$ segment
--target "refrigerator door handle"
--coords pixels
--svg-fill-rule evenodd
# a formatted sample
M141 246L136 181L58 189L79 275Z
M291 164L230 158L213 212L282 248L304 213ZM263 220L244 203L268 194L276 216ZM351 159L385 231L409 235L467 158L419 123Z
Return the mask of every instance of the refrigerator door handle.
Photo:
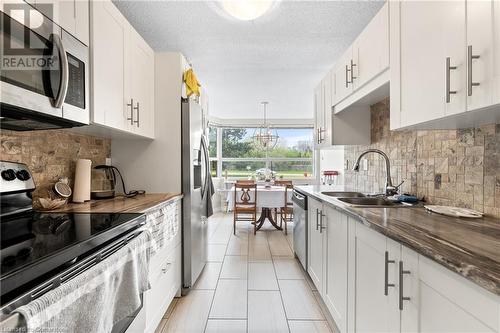
M201 146L203 151L205 163L205 175L204 184L202 192L202 196L204 199L208 191L210 168L209 155L205 137L202 134L201 142Z

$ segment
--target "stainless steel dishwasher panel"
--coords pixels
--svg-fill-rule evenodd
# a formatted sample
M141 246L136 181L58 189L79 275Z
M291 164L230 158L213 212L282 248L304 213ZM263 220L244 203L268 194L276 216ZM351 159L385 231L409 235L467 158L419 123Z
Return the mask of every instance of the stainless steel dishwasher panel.
M307 250L308 246L307 242L308 236L307 200L307 196L295 190L294 190L292 195L293 209L294 214L293 217L294 226L293 233L293 245L294 251L296 256L299 260L304 269L307 270Z

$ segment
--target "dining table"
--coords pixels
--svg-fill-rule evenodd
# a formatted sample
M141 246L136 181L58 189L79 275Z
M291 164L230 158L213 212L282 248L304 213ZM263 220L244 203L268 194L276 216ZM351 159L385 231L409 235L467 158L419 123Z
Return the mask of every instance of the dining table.
M256 230L259 230L263 225L266 219L278 230L283 230L276 222L273 217L272 212L273 209L280 209L286 206L286 202L291 202L292 192L289 188L287 192L285 186L273 186L257 185L257 209L261 210L260 216L255 223L257 223ZM233 210L235 199L235 187L233 186L227 195L228 210ZM255 190L250 190L250 200L253 201L255 194ZM285 191L288 199L285 202Z

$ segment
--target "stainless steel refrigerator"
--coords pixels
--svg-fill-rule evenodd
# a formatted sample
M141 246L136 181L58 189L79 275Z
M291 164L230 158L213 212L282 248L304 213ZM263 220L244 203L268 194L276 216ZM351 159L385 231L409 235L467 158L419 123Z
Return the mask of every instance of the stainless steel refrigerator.
M182 104L182 170L183 212L182 224L183 242L183 294L194 286L207 261L207 247L208 243L207 234L207 210L210 211L211 189L212 185L211 181L208 146L204 131L202 112L200 106L192 101L183 99Z

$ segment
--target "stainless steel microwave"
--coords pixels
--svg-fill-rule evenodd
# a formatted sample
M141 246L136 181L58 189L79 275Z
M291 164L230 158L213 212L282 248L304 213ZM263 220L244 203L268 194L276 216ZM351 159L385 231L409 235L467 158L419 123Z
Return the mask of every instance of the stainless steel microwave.
M76 39L59 26L26 3L18 2L13 4L4 4L0 13L0 50L1 54L0 73L0 128L12 130L32 130L62 128L81 126L89 123L89 105L88 88L89 76L88 47Z

